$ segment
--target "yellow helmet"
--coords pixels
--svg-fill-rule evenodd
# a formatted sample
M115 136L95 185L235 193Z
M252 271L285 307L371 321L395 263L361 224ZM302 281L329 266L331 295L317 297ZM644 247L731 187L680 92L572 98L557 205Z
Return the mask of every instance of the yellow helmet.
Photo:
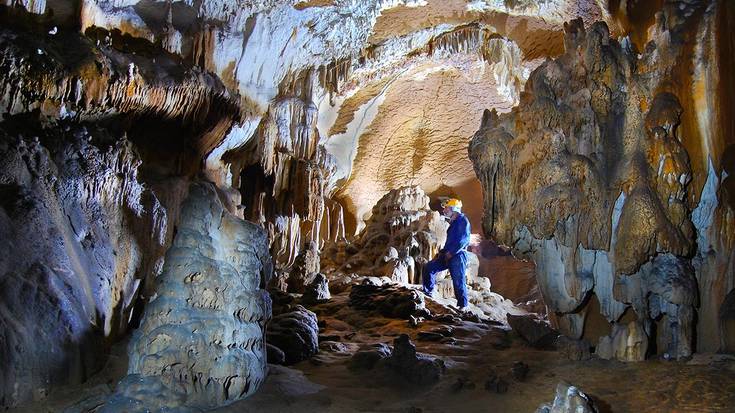
M462 207L462 203L459 199L453 198L449 198L442 203L442 207L448 207L452 208L461 209Z

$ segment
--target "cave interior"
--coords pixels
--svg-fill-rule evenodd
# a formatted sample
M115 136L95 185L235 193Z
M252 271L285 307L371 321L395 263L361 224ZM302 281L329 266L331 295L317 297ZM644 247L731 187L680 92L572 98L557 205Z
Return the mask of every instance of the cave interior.
M735 412L735 76L735 2L721 0L0 0L0 251L0 375L0 410L14 412L449 412ZM469 238L461 248L463 276L438 271L431 294L423 286L433 260L444 260L449 228L462 219L469 223ZM448 214L443 207L448 199L461 199L461 214ZM460 309L456 293L463 288L469 305Z

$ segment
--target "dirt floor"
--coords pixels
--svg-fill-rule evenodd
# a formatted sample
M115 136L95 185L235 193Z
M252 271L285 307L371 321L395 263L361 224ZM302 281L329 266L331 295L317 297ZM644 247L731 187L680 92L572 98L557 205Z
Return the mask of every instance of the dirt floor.
M452 326L452 336L440 342L420 341L417 333L447 326L429 320L412 328L406 320L372 317L350 308L346 292L336 296L330 302L312 308L326 324L320 334L322 338L320 353L310 360L288 367L270 365L269 378L256 395L217 410L221 412L533 412L542 404L552 402L557 382L566 381L578 387L592 398L600 412L735 412L735 357L723 355L698 355L686 362L655 360L638 363L624 363L594 359L586 361L568 361L558 352L533 349L508 328L490 323L460 322ZM441 357L448 368L438 384L424 388L410 384L404 379L385 372L372 370L354 371L348 368L350 356L362 346L381 342L389 344L401 333L409 334L420 352ZM121 343L114 351L106 368L84 385L54 393L41 401L13 411L22 412L56 412L82 400L92 409L100 404L126 370L125 344ZM485 390L485 383L492 371L508 383L507 393ZM521 382L512 378L511 367L515 361L522 361L531 368L526 380ZM465 382L463 386L458 386L458 379ZM438 304L430 303L435 312Z
M313 308L327 324L321 335L338 335L346 348L353 351L365 343L390 342L400 333L409 333L419 352L443 357L448 369L439 383L427 389L407 384L405 380L371 371L357 372L347 369L351 352L330 351L323 343L321 352L313 359L288 368L272 366L269 380L259 393L250 399L222 408L217 412L246 412L267 411L290 412L502 412L534 412L539 405L552 402L557 382L566 381L579 387L592 398L600 412L735 412L735 357L722 355L698 355L688 362L653 360L640 363L626 363L594 359L586 361L570 361L562 358L561 353L530 348L520 337L504 328L465 321L453 327L455 343L424 342L417 339L417 332L430 330L442 326L429 320L412 329L405 320L362 317L347 307L344 296L336 296L333 303ZM505 394L487 391L484 384L492 371L509 383ZM510 370L515 361L522 361L530 367L528 377L522 382L513 379ZM457 380L466 378L470 384L457 389Z

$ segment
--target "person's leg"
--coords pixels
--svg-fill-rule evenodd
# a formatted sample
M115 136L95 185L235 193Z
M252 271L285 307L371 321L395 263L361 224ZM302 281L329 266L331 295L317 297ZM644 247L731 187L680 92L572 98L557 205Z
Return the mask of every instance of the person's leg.
M449 266L450 274L452 279L454 292L458 307L462 308L468 306L466 283L465 275L467 260L465 253L460 253L450 259Z
M430 295L433 293L435 282L435 275L439 272L447 269L447 267L443 260L438 258L428 262L425 266L423 270L422 277L422 281L424 292Z

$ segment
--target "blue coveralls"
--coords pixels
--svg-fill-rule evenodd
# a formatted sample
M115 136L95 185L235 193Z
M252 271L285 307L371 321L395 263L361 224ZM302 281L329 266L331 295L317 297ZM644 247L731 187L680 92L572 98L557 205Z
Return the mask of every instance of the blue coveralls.
M440 256L435 259L428 262L424 269L422 276L424 291L430 295L433 291L435 283L435 277L436 273L449 269L453 284L454 293L460 308L468 305L465 277L465 272L467 265L467 253L466 249L470 241L470 224L465 215L460 212L451 223L447 231L447 238L444 247L440 251ZM451 253L451 257L447 264L444 260L444 254Z

